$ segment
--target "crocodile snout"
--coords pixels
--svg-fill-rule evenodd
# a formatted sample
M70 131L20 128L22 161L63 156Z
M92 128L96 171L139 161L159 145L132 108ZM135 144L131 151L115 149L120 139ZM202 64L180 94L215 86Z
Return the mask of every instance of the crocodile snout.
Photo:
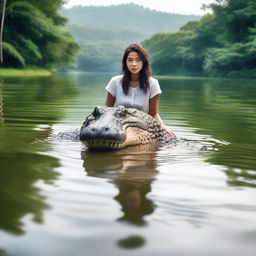
M100 139L109 140L122 141L125 139L125 132L106 125L105 126L99 127L100 128L91 126L85 127L81 130L80 135L80 140L82 141Z

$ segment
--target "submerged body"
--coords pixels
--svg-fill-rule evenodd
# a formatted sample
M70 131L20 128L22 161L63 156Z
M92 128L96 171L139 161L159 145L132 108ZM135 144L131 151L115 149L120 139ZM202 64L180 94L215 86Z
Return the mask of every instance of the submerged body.
M142 145L149 144L164 145L169 143L175 139L168 134L154 118L146 113L133 108L126 108L122 106L112 107L99 106L94 109L93 113L88 116L82 126L80 132L80 140L84 142L89 149L99 150L110 149L120 149L129 146Z

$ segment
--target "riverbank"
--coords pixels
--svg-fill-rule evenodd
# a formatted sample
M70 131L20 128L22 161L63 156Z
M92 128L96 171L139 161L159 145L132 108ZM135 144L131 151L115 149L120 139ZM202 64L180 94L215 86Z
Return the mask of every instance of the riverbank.
M12 77L29 76L49 76L53 74L55 72L50 70L36 69L37 70L29 69L0 69L0 77Z

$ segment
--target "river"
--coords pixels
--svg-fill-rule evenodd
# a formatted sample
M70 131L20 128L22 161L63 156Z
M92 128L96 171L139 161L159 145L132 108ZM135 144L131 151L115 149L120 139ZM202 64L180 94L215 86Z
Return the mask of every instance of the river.
M71 256L93 256L104 255L116 256L137 255L141 256L200 255L233 255L254 256L256 251L256 93L255 80L236 80L158 76L163 93L159 109L162 119L178 136L196 143L211 145L211 149L201 152L197 147L180 145L163 147L155 151L133 151L89 153L80 141L61 139L57 134L71 132L80 127L87 115L93 110L94 106L103 104L106 96L105 87L112 74L90 73L61 73L48 77L0 78L0 87L0 256Z

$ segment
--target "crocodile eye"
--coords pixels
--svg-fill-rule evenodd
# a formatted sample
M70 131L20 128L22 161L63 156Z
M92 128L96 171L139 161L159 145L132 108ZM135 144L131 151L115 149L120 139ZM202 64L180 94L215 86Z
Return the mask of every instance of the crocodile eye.
M93 111L92 114L94 117L100 116L100 115L104 113L104 109L101 107L100 106L96 106Z
M84 123L85 126L88 126L91 122L95 120L95 118L92 113L91 115L89 115L86 119Z
M98 109L96 107L92 113L92 114L95 118L99 113Z

